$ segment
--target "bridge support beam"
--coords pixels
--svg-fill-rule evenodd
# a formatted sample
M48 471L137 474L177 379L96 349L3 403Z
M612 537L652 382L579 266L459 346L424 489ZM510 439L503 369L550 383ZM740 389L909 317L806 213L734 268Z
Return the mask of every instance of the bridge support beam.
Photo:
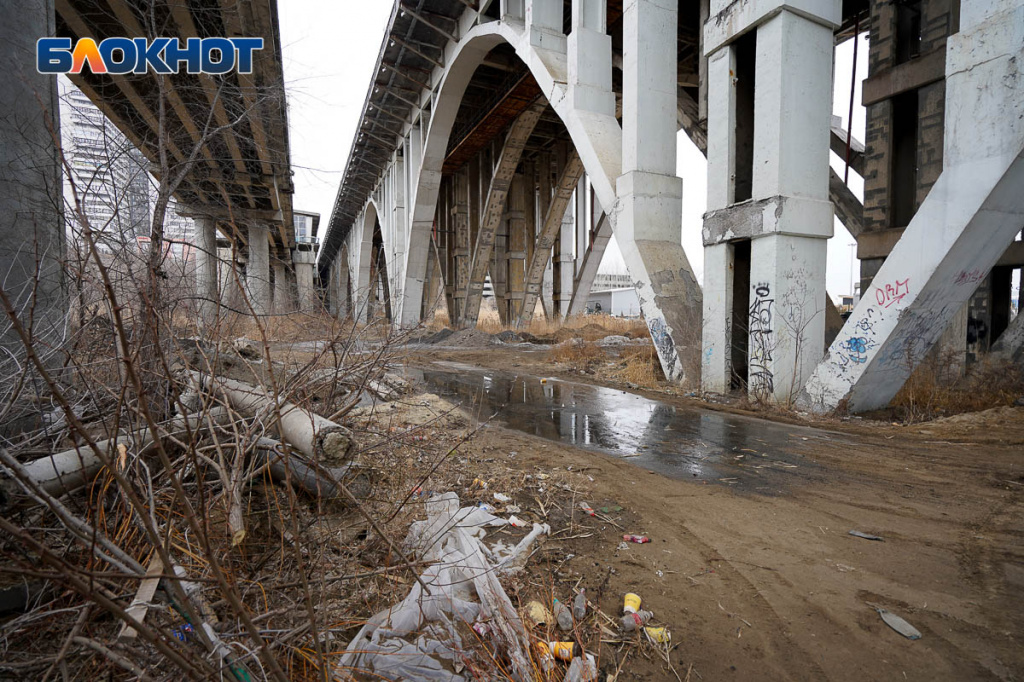
M827 170L830 136L832 32L839 19L839 3L833 0L816 3L817 15L798 15L780 4L777 11L748 18L740 6L712 0L711 11L736 15L708 28L708 209L704 225L705 269L702 388L709 392L727 392L735 375L746 380L749 397L761 403L789 403L815 367L825 345L825 263L827 240L833 233L833 210L830 202ZM718 35L717 26L728 27Z
M583 164L578 154L571 151L561 171L552 197L540 228L526 274L525 301L517 322L519 327L527 326L532 319L538 299L542 293L544 273L550 260L553 266L554 304L553 314L564 315L568 309L568 300L571 296L573 278L572 249L575 226L570 206L574 191L583 172ZM553 253L556 242L558 247Z
M264 223L251 223L248 228L248 240L249 254L247 266L246 284L252 308L256 315L267 315L270 311L271 296L270 283L270 270L268 228Z
M590 243L583 255L574 283L572 296L569 306L568 317L580 315L586 312L590 293L601 261L612 234L611 222L606 214L602 213L594 229Z
M801 394L799 405L822 412L844 405L854 412L882 407L890 401L1024 225L1024 161L1024 89L1003 85L1020 81L1020 64L1024 62L1024 6L1017 3L965 3L962 7L959 32L947 39L944 169L847 322Z
M527 141L547 105L545 98L539 98L513 122L496 163L489 187L468 273L468 284L465 297L465 306L457 325L462 328L475 326L478 319L484 284L492 252L496 232L504 212L507 194Z
M616 238L632 277L637 280L640 302L666 377L671 381L696 382L699 370L698 353L700 323L701 293L681 245L682 180L676 174L677 2L662 0L637 0L626 4L623 21L623 106L621 175L616 181Z
M194 218L194 226L196 245L196 294L198 298L198 317L203 325L209 325L216 319L219 306L220 296L218 274L218 255L216 221L211 217L197 214Z

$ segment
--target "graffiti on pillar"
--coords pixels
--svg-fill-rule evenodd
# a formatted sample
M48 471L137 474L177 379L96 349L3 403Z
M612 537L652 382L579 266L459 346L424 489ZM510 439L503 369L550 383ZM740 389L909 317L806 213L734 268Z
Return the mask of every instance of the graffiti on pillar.
M895 280L895 283L890 283L880 286L875 289L875 298L878 305L884 308L888 308L893 305L899 303L909 292L909 278L902 280Z
M755 297L751 304L749 314L749 342L748 379L750 394L756 402L765 402L774 394L774 378L771 368L772 355L774 350L773 325L773 309L774 299L770 298L771 294L770 284L763 282L755 285L754 289Z
M649 322L649 329L653 343L658 353L661 358L671 358L674 351L674 343L669 332L668 328L663 319L659 318L652 318Z
M980 283L985 277L985 272L977 268L969 271L965 270L961 270L954 279L954 285L959 286L972 285Z

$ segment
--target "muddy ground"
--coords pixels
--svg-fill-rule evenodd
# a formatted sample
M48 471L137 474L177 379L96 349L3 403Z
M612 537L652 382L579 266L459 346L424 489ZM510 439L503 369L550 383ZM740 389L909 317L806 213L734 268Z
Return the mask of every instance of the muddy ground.
M908 427L867 420L818 420L824 436L800 449L809 466L796 470L782 494L758 495L719 484L667 478L619 458L542 439L502 427L500 415L459 449L465 473L460 496L485 500L495 491L511 494L524 519L551 523L553 532L531 559L527 573L509 586L514 600L524 601L552 594L571 599L573 586L583 586L606 614L619 615L624 592L635 591L672 632L672 667L627 645L606 643L600 648L601 669L613 673L631 648L618 679L758 680L762 679L913 680L1020 679L1024 667L1024 408L1006 408ZM505 346L416 352L406 362L423 367L444 360L543 376L566 374L548 362L544 351ZM923 634L919 641L908 640L882 622L876 607L901 615ZM681 409L735 409L699 402L665 389L646 393ZM623 531L649 535L653 542L618 550ZM584 498L619 526L583 515L575 505ZM879 543L850 536L851 529L884 537ZM493 482L486 492L472 487L473 477ZM478 421L478 415L469 414L463 432Z

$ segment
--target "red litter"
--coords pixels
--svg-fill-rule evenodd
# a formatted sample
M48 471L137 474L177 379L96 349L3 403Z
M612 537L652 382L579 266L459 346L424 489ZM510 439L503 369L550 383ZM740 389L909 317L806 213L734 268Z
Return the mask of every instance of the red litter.
M647 536L643 536L628 534L623 535L623 540L629 542L637 543L638 544L649 543L650 540Z

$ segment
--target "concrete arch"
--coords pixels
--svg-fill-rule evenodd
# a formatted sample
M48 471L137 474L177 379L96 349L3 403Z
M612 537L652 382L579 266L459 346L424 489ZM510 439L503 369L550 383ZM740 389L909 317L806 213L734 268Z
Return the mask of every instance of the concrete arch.
M441 172L452 128L466 89L476 70L491 50L503 43L511 44L537 81L544 95L567 129L602 205L615 206L615 180L621 172L621 150L622 130L614 116L573 110L566 97L567 68L564 62L542 54L531 44L525 32L501 20L476 26L467 33L448 58L448 67L440 84L425 139L421 163L412 183L412 216L400 318L402 326L414 326L418 323L429 252L429 242L440 188Z
M379 221L379 211L375 200L371 198L367 203L358 225L358 233L355 237L350 255L350 272L353 273L354 287L351 293L352 317L356 321L365 323L369 307L370 291L370 280L373 236L376 225Z

